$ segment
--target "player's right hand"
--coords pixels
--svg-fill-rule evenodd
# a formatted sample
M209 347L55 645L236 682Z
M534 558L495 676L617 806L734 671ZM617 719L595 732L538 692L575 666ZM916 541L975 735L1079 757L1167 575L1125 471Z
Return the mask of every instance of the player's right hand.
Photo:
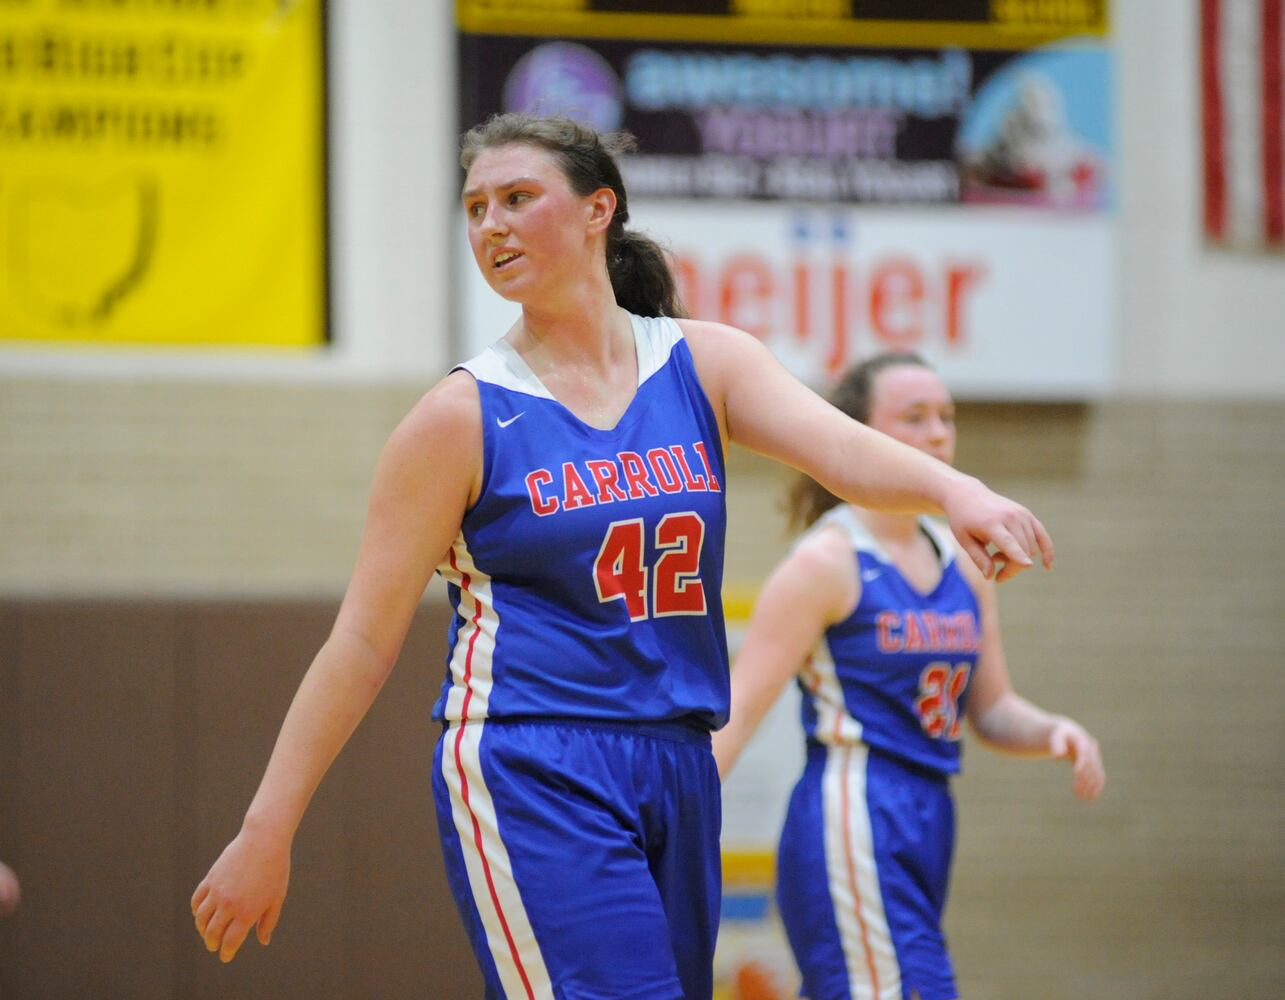
M257 937L262 945L268 945L283 905L290 876L290 845L243 830L225 849L196 889L190 901L197 930L209 951L217 953L222 962L231 962L252 927L257 926Z

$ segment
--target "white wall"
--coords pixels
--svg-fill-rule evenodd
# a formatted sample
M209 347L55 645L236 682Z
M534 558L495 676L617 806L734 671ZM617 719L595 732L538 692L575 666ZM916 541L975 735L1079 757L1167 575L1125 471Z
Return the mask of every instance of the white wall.
M391 375L441 372L453 359L450 319L452 227L458 228L456 155L455 52L452 3L417 0L331 0L332 255L334 279L333 323L340 354L357 369Z
M451 328L452 252L459 238L456 205L453 4L418 0L331 0L332 229L334 349L304 361L230 355L133 355L0 350L0 370L106 374L165 373L262 378L421 380L443 370L460 350ZM1119 99L1117 125L1120 177L1119 392L1125 396L1284 398L1285 382L1285 258L1210 252L1201 244L1197 0L1114 0Z

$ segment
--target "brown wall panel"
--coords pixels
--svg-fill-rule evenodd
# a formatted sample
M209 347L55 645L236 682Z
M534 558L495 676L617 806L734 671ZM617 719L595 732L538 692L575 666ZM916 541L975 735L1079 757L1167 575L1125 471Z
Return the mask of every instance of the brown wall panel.
M116 994L146 999L170 997L173 980L168 918L176 876L173 863L173 736L170 707L173 701L176 616L173 607L142 605L123 615L115 608L77 602L23 607L16 663L21 701L15 716L5 712L4 726L17 732L16 839L25 898L4 945L6 986L23 999Z
M441 676L445 608L427 604L411 630L400 665L320 788L295 841L290 896L270 949L249 943L229 967L205 952L193 926L187 898L236 829L262 773L291 696L334 617L334 603L17 601L0 604L0 731L7 760L0 774L0 847L24 880L24 902L16 915L0 924L0 1000L63 1000L71 995L128 1000L395 997L477 997L481 984L445 885L428 782L435 729L428 714Z

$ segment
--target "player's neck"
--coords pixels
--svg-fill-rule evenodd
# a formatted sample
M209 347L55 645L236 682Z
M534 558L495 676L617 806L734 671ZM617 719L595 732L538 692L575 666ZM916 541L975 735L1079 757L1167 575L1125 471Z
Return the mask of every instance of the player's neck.
M894 544L910 544L916 539L919 533L918 515L909 514L896 514L857 508L858 516L876 538Z
M617 304L608 284L607 294L588 292L573 297L552 307L524 306L522 318L509 340L532 368L537 371L563 365L606 371L633 354L632 329L627 315Z

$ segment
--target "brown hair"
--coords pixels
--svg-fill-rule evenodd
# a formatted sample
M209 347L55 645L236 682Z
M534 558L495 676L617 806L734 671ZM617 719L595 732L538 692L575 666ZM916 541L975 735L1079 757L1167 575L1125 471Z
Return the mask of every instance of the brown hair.
M931 366L917 353L907 352L887 352L872 356L850 368L839 380L828 397L830 402L847 415L863 424L868 420L874 385L878 375L889 368L901 365L917 366L932 370ZM784 504L790 527L796 531L808 527L829 509L843 502L807 475L799 474L787 493Z
M573 191L584 197L605 186L616 194L617 206L607 232L607 267L616 301L623 308L637 315L683 317L687 315L678 294L676 282L660 245L640 233L624 230L629 219L628 200L616 155L636 149L635 137L626 132L600 133L593 128L563 116L542 117L513 112L495 115L470 129L461 139L460 165L467 171L483 150L507 145L526 144L552 152Z

